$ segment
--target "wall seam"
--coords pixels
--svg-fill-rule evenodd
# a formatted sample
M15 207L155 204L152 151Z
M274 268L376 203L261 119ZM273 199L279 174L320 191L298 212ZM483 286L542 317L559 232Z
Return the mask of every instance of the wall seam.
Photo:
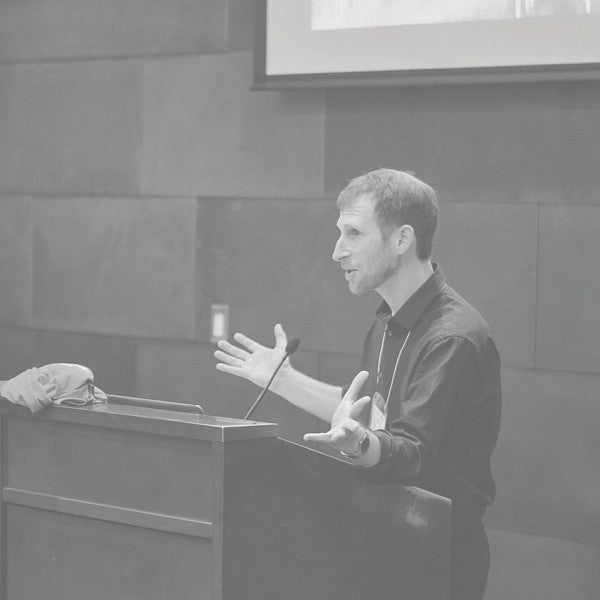
M535 269L534 278L535 276L534 287L535 292L534 301L534 344L533 369L537 370L538 348L538 309L539 287L540 236L540 204L536 203L535 207L536 215L536 235L535 242L536 246L535 251Z

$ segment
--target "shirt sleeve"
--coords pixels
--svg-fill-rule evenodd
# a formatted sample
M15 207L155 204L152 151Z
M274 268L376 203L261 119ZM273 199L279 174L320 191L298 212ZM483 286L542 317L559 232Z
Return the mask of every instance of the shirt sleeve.
M388 479L408 483L422 473L433 456L437 455L444 432L458 416L466 398L470 397L481 373L479 362L474 344L465 338L458 336L448 336L431 341L424 350L412 377L398 415L388 420L388 429L374 431L381 444L381 458L378 464L368 470L376 479Z

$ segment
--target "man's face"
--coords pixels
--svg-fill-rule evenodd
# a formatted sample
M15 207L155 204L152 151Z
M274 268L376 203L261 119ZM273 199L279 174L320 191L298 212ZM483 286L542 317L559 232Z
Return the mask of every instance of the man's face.
M367 196L361 196L341 210L337 223L340 234L335 246L332 258L339 263L344 271L346 280L352 293L359 294L380 288L389 278L398 267L400 259L394 251L391 238L385 241L377 223L372 200Z

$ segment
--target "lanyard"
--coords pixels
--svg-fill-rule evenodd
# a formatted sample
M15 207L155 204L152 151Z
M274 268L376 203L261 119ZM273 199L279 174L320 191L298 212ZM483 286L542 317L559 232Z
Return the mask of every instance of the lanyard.
M395 365L392 376L385 403L385 408L387 411L390 396L394 383L400 358L405 348L411 333L411 331L409 331L396 358ZM381 365L382 357L386 335L388 331L388 324L386 323L382 338L377 366L376 386L378 389L381 378Z

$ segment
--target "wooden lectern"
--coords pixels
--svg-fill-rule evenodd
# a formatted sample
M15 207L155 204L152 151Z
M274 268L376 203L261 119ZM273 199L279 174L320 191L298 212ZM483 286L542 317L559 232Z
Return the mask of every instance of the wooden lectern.
M276 437L276 425L127 405L47 408L37 415L1 400L1 518L0 522L1 600L401 600L446 600L449 568L450 501L416 488L369 482L360 471L342 461Z

